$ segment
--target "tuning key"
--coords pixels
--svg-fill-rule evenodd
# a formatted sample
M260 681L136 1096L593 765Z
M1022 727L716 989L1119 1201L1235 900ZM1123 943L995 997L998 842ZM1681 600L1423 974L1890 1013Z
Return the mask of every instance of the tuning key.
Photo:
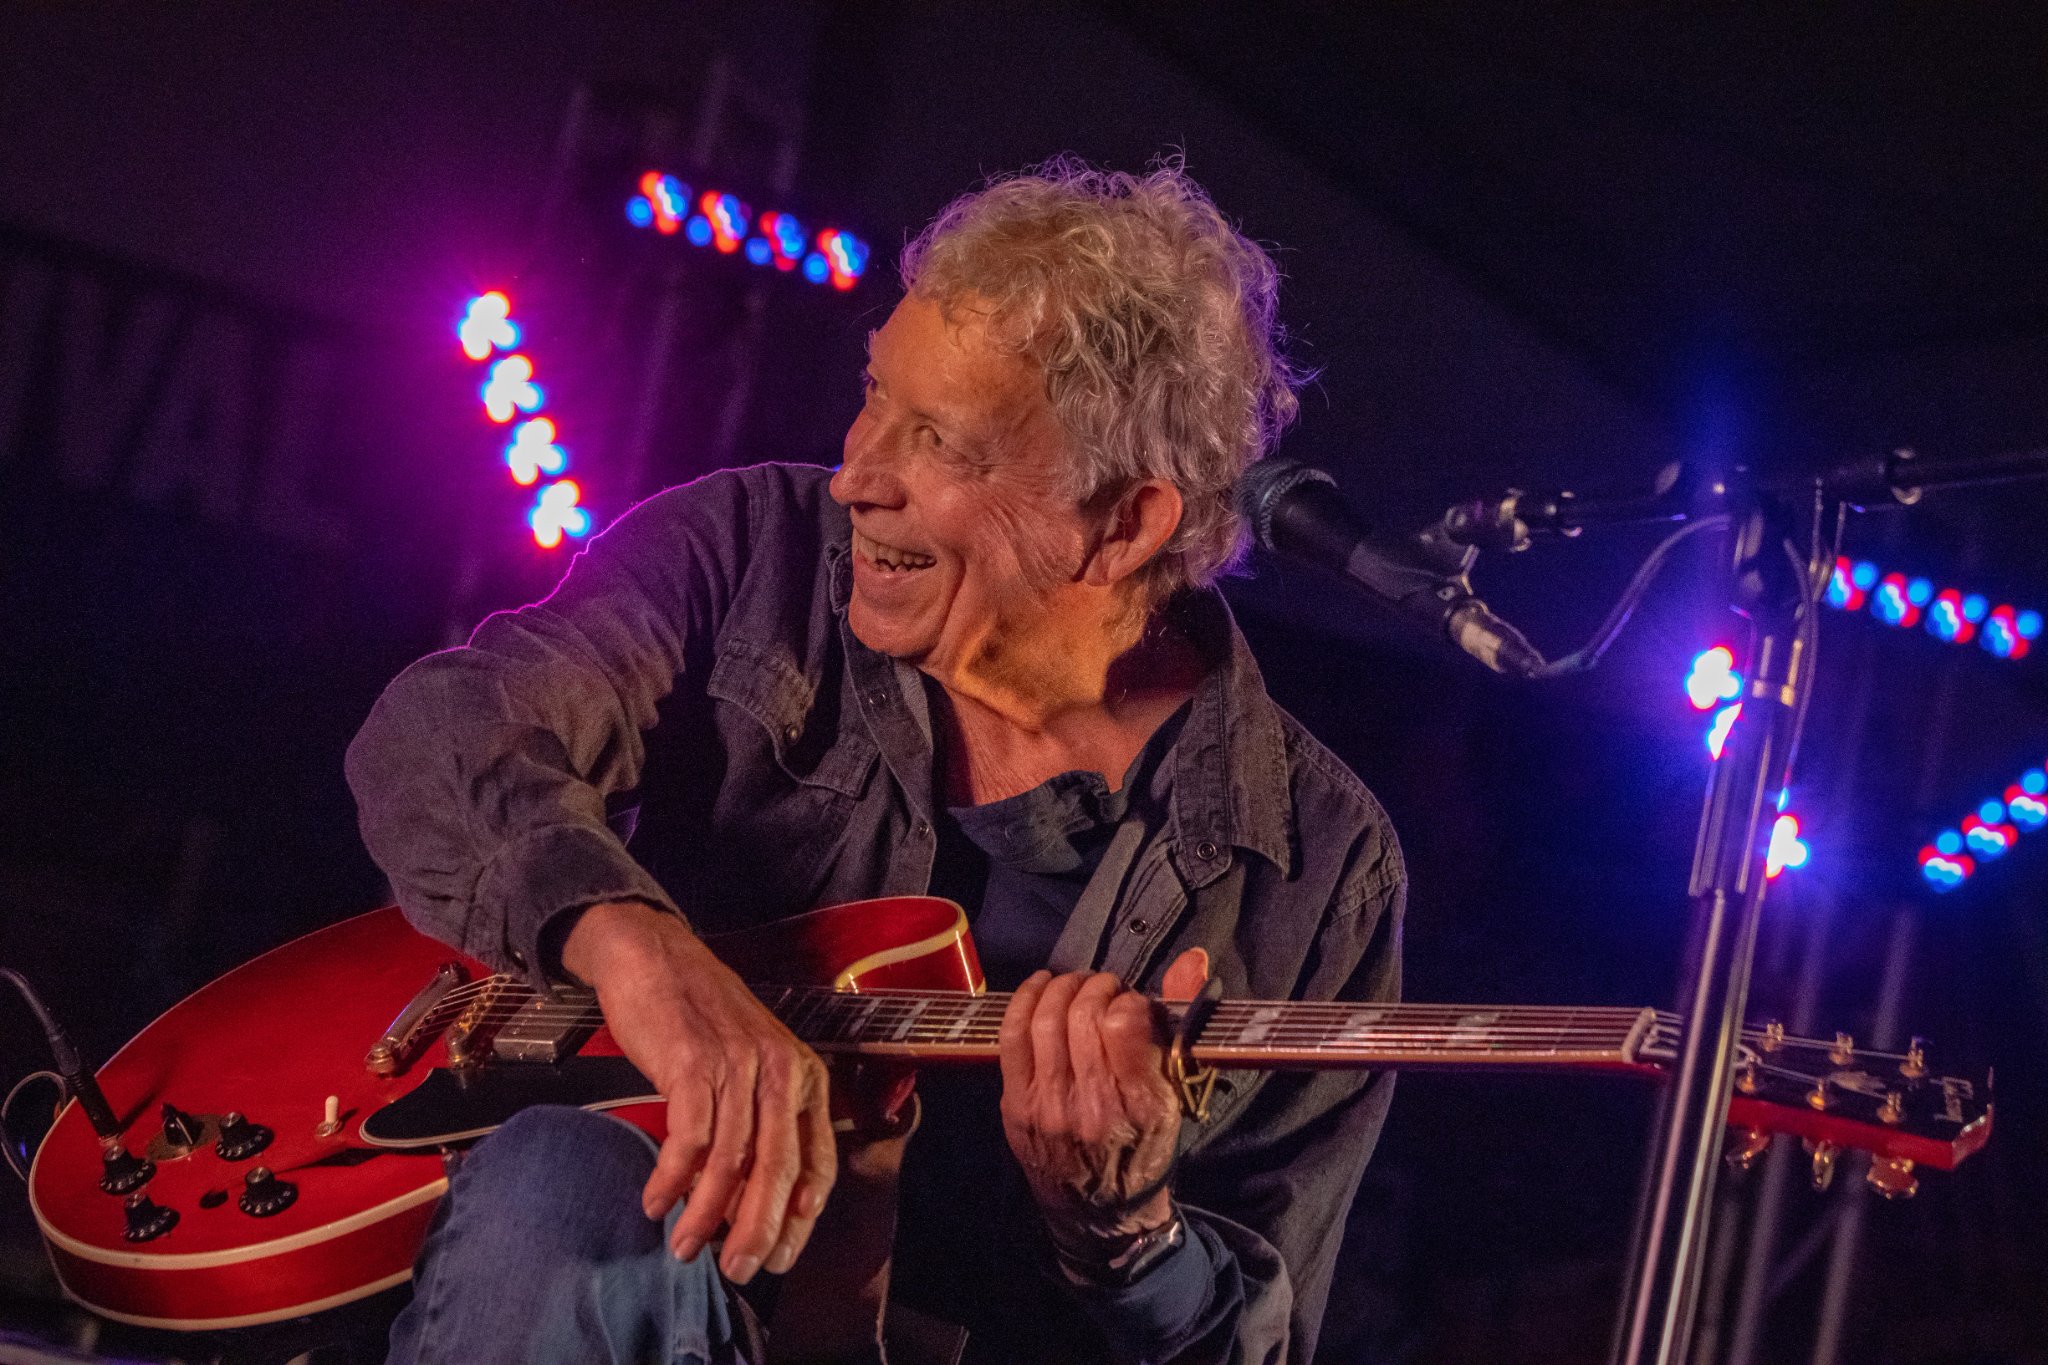
M1817 1111L1825 1111L1830 1107L1829 1078L1825 1076L1817 1077L1812 1089L1808 1091L1805 1098L1809 1107Z
M1925 1053L1926 1039L1915 1035L1911 1040L1905 1056L1899 1066L1899 1073L1908 1080L1917 1080L1927 1075L1926 1057Z
M1736 1091L1745 1095L1752 1095L1757 1093L1759 1087L1757 1062L1752 1058L1747 1058L1739 1064L1734 1083Z
M1775 1053L1783 1048L1786 1036L1784 1024L1779 1021L1771 1021L1766 1024L1762 1037L1759 1041L1760 1050L1767 1053Z
M1910 1158L1873 1156L1866 1178L1867 1184L1887 1200L1909 1199L1917 1192L1919 1181L1911 1173L1915 1164Z
M1738 1172L1748 1172L1768 1148L1772 1139L1772 1134L1765 1130L1755 1128L1738 1131L1723 1157L1732 1169Z
M1888 1125L1897 1125L1904 1121L1902 1093L1896 1090L1888 1090L1877 1112L1879 1120Z
M1838 1031L1835 1035L1835 1041L1828 1054L1830 1060L1837 1066L1847 1066L1854 1060L1854 1039L1850 1034Z
M1813 1187L1817 1192L1828 1189L1834 1177L1839 1149L1833 1142L1808 1140L1802 1144L1811 1155L1811 1178Z

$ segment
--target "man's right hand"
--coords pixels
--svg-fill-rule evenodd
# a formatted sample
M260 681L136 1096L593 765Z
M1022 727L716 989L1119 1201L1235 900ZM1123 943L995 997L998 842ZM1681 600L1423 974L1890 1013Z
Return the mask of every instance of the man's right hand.
M836 1177L837 1157L829 1112L826 1068L677 917L639 902L599 904L582 913L562 944L562 966L596 990L607 1025L623 1051L667 1100L668 1133L642 1196L647 1216L661 1219L680 1198L688 1199L671 1235L671 1249L680 1260L692 1257L729 1221L720 1268L730 1281L745 1284L763 1266L775 1274L787 1271L803 1248Z

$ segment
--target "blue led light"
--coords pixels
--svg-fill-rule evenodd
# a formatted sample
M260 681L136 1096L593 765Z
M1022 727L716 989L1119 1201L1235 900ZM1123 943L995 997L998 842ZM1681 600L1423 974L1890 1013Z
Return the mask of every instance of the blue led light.
M2006 815L2005 805L2000 801L1992 799L1984 802L1977 809L1978 818L1988 825L1994 825L2004 822Z
M1950 828L1938 834L1932 843L1942 855L1953 856L1960 853L1963 848L1963 839L1960 832Z
M634 227L645 228L654 222L654 208L644 196L636 195L629 199L626 208L627 219Z
M694 246L706 246L711 242L713 234L712 227L708 219L701 215L693 215L684 225L684 235Z
M1868 561L1855 563L1851 571L1851 581L1858 588L1867 592L1876 584L1880 575L1876 565Z
M1935 590L1933 584L1926 578L1916 578L1909 581L1906 591L1907 599L1913 605L1923 607L1931 601Z
M747 240L744 245L744 252L750 263L759 266L769 265L774 259L774 249L766 238L755 237Z
M1989 602L1983 595L1973 593L1963 598L1961 608L1964 619L1973 623L1982 622L1989 609Z
M802 264L802 270L806 279L813 283L822 284L830 278L830 265L822 254L814 252L805 257Z
M2048 792L2048 770L2038 769L2027 770L2020 778L2018 784L2023 791L2031 795L2040 795Z
M2032 640L2040 636L2043 625L2043 618L2041 612L2031 609L2025 609L2017 613L2015 620L2015 629L2021 639Z

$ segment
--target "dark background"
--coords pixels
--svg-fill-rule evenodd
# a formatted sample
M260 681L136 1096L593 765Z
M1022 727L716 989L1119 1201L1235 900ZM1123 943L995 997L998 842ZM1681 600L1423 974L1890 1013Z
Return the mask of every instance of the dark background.
M384 899L355 835L339 754L382 683L407 660L546 587L567 559L532 548L451 327L479 288L511 291L600 520L663 484L754 458L836 459L863 337L894 304L893 252L953 194L1061 150L1131 170L1171 152L1280 260L1297 355L1320 371L1283 453L1329 467L1378 522L1413 527L1454 499L1520 484L1637 488L1670 459L1786 470L1906 444L1933 458L2048 443L2048 21L2039 7L1823 6L1687 9L1544 5L425 4L385 1L99 7L0 2L0 488L0 962L30 973L97 1057L196 985L272 944ZM1845 1359L1923 1362L2048 1361L2048 1201L2041 1193L2048 969L2043 850L2029 842L1946 898L1925 891L1912 857L1929 835L2048 755L2047 670L1830 612L1820 691L1795 790L1814 856L1769 902L1753 1013L1792 1011L1802 953L1819 946L1818 1025L1868 1036L1887 934L1910 933L1904 1020L1948 1065L1999 1069L1999 1136L1911 1203L1865 1208L1843 1347ZM1683 932L1683 883L1707 760L1678 682L1694 652L1742 635L1716 601L1715 547L1696 541L1597 675L1541 688L1509 685L1397 636L1311 575L1270 566L1230 589L1277 697L1354 765L1394 813L1413 871L1407 974L1413 999L1667 1004ZM1356 1208L1323 1340L1325 1361L1585 1362L1604 1358L1652 1095L1605 1080L1408 1077ZM868 281L839 296L630 232L618 209L648 164L844 224L876 245ZM1953 495L1850 523L1849 552L2028 606L2048 603L2037 489ZM1653 540L1633 531L1484 562L1486 596L1554 655L1579 642ZM1756 1360L1808 1359L1831 1230L1861 1185L1852 1169L1827 1199L1794 1188L1766 1264L1771 1294ZM22 1197L0 1198L0 1320L73 1341ZM1730 1287L1707 1304L1705 1359L1723 1359L1759 1188L1755 1177L1725 1193ZM0 1083L43 1064L26 1012L0 1000ZM182 1348L116 1333L135 1356Z

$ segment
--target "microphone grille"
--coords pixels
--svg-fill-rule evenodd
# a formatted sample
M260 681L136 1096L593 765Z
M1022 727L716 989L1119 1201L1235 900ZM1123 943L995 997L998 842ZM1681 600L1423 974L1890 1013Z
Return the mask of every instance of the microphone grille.
M1323 470L1294 461L1268 458L1255 462L1239 480L1236 502L1239 511L1251 525L1256 542L1269 551L1277 550L1273 535L1273 519L1276 511L1289 493L1304 484L1320 483L1335 487L1335 479Z

